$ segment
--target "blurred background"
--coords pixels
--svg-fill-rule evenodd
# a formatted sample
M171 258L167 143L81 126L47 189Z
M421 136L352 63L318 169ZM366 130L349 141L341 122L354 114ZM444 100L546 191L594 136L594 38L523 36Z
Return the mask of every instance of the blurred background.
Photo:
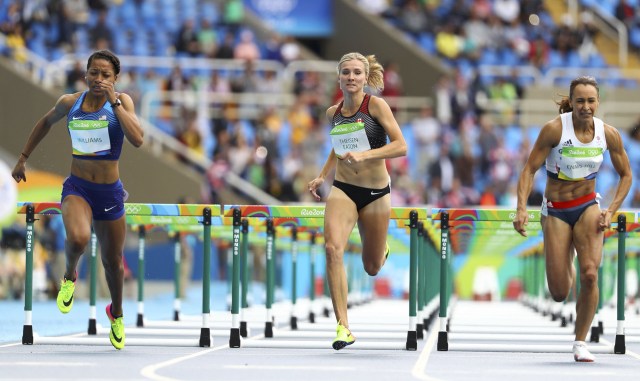
M331 149L324 110L341 99L337 83L337 60L349 51L375 55L385 68L385 88L380 94L391 106L409 146L409 156L387 161L393 186L392 206L514 208L517 176L542 125L557 115L556 101L568 94L570 80L581 75L593 75L600 84L601 104L597 115L621 131L636 176L639 172L640 0L335 0L0 0L0 224L3 228L0 255L0 298L21 298L24 281L24 216L15 216L15 201L59 201L62 180L68 175L71 150L64 124L59 122L28 160L28 182L17 186L9 175L34 124L63 93L83 91L87 57L97 49L111 49L123 63L117 89L131 95L145 130L145 144L138 150L125 143L120 172L131 202L153 203L276 204L313 204L305 184L316 176ZM36 284L42 299L55 294L63 255L64 232L56 216L37 221ZM512 275L516 265L506 260L476 260L487 252L469 237L456 254L462 289L471 290L475 269L490 267ZM390 284L387 295L403 295L407 249L398 244L395 264L380 274L380 281ZM151 255L171 258L173 247L165 229L151 230L147 249ZM596 182L604 206L611 199L617 177L607 157ZM227 240L214 240L214 280L226 280ZM148 278L162 283L170 280L173 272L159 261L149 261ZM539 170L530 202L531 208L539 208L546 175ZM131 233L125 256L135 277L136 234ZM640 204L640 191L635 183L622 208L637 208ZM195 254L201 250L197 234L184 242ZM196 281L202 272L196 257L189 280ZM256 243L251 250L259 258L265 247ZM506 276L498 276L502 290L511 280ZM332 179L328 179L320 193L326 196ZM497 254L505 259L510 246Z

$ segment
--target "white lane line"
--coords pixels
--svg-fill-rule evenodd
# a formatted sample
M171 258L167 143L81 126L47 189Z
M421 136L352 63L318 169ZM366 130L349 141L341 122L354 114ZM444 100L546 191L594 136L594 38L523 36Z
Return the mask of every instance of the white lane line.
M301 370L324 371L357 371L356 367L336 367L316 366L312 366L276 365L271 366L269 365L227 365L222 368L235 369L262 370Z
M436 330L434 325L428 338L423 348L419 357L413 367L412 372L413 377L421 380L428 381L441 381L437 378L429 377L426 373L426 368L430 355L435 344L437 340L438 335L438 331Z
M97 363L81 362L80 363L76 362L72 363L50 362L36 362L23 361L19 362L0 362L0 366L17 366L15 365L24 366L29 366L34 367L38 366L55 367L78 367L95 366L99 365Z
M161 376L156 374L156 371L165 367L173 365L181 362L187 360L201 356L209 353L215 351L228 348L230 347L227 345L223 345L198 352L166 361L146 366L141 370L140 374L145 377L152 380L163 381L179 381L179 379Z

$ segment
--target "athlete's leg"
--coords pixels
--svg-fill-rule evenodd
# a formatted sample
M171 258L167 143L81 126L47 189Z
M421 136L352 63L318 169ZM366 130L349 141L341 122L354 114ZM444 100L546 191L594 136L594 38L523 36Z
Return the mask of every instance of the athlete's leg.
M347 278L344 263L344 252L350 235L356 222L358 215L354 202L346 196L345 192L333 186L326 200L324 231L326 258L326 266L327 278L333 306L337 321L348 328L347 305L347 299L348 289Z
M544 218L543 227L545 259L548 289L553 299L558 302L563 301L568 295L574 281L575 271L573 265L572 236L572 227L565 222L553 216L548 216Z
M600 214L600 210L598 205L592 205L584 212L574 227L573 238L578 257L580 272L580 288L576 305L576 340L584 341L589 330L596 311L599 297L598 280L598 269L602 258L603 242L603 232L598 229L598 221Z
M91 237L91 232L92 212L90 206L84 198L76 195L67 195L62 202L61 208L62 210L62 215L66 233L65 249L66 261L66 267L64 275L67 280L75 280L77 264L87 245Z
M369 204L359 211L358 225L363 247L362 252L362 259L365 271L372 276L376 275L385 263L386 246L390 214L391 209L390 204L390 195L386 195Z
M111 296L112 304L112 312L114 316L120 316L123 314L122 307L124 272L123 259L123 254L126 232L126 226L125 215L115 220L108 220L94 221L94 229L100 245L102 261L105 271L105 275Z

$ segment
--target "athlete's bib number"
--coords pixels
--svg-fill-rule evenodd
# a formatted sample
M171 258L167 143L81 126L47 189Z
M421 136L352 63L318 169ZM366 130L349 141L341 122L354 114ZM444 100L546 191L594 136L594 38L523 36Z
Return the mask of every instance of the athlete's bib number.
M333 128L330 133L334 150L336 155L341 156L348 152L359 152L366 151L371 149L368 138L366 134L364 122L352 123L339 125Z
M73 120L69 122L69 130L72 142L73 154L76 155L90 156L107 155L111 148L108 130L108 121L84 120Z

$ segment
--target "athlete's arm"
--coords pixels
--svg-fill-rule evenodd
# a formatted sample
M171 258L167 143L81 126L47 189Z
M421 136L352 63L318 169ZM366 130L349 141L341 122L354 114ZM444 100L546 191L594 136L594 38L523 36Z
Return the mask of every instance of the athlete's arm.
M323 166L319 175L314 179L308 183L308 188L314 198L317 202L322 198L317 194L317 190L324 182L327 176L335 167L337 162L337 158L334 149L332 149L327 158ZM328 108L326 112L326 116L330 124L331 122L337 106L335 105Z
M520 174L517 185L517 207L516 216L513 222L515 230L523 236L527 236L526 230L526 226L528 222L527 204L527 200L531 192L533 185L534 176L538 169L542 166L552 147L556 146L560 139L562 130L560 116L544 125L530 153L527 161Z
M407 155L407 145L403 136L400 128L389 106L385 100L379 97L371 96L369 103L369 112L372 117L376 119L383 128L389 137L389 143L379 148L361 152L350 152L351 157L350 160L356 162L374 159L384 159L405 156Z
M120 123L123 131L128 141L136 147L140 147L143 143L144 132L135 112L135 107L133 101L129 95L124 93L120 93L119 98L121 102L121 106L114 107L113 110Z
M620 177L613 199L607 209L603 209L600 223L602 229L610 226L612 216L619 208L630 190L632 182L632 173L629 160L620 135L619 131L610 125L605 124L605 136L612 164L616 171Z

